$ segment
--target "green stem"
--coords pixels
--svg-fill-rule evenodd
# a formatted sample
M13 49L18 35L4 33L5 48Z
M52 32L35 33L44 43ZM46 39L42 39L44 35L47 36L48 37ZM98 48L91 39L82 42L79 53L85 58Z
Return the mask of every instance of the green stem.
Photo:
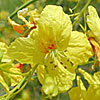
M88 1L81 11L79 15L75 18L75 20L73 24L74 27L75 23L77 23L77 22L84 12L87 8L91 1L92 0L88 0Z
M13 97L22 91L25 87L29 81L32 75L30 73L30 75L27 80L20 89L16 92L12 94L12 98ZM36 78L35 76L34 79ZM33 73L32 72L32 74L33 74Z
M80 1L82 0L78 0L77 4L76 5L72 10L76 10L73 12L75 13L80 4Z
M37 68L38 64L33 67L29 74L22 79L22 81L13 89L8 93L8 96L6 97L6 100L9 100L11 98L14 92L16 91L18 88L19 90L21 89L22 90L24 87L23 88L20 88L24 82L25 82L25 85L24 86L26 86L27 83L27 84L33 74L33 73L35 70ZM27 81L25 82L25 80ZM20 89L19 89L20 88Z
M9 92L7 98L6 96L6 100L9 100L10 99L12 94L17 90L19 86L21 86L19 83L16 87ZM25 81L26 77L24 77L21 82L21 84Z
M78 22L79 25L84 32L85 32L85 28Z
M79 15L79 13L73 13L75 14L71 14L68 16L73 17Z
M3 98L9 94L7 93L1 96L0 95L0 99Z
M38 0L31 0L22 5L9 16L11 18L16 15L18 11L24 8L30 4Z
M84 21L85 33L85 35L87 31L87 27L86 16L86 10L84 13Z

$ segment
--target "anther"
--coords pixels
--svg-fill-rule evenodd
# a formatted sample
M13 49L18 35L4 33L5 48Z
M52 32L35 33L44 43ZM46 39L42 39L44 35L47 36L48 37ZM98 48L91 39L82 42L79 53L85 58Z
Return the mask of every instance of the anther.
M63 51L66 52L67 52L67 50L67 49Z
M69 62L69 59L66 60Z
M64 68L67 69L67 66L64 65Z
M73 66L74 65L70 60L71 65Z
M59 63L63 65L63 62L61 62Z
M58 65L54 65L55 69L57 66Z
M52 62L54 61L50 61L50 64L54 63Z

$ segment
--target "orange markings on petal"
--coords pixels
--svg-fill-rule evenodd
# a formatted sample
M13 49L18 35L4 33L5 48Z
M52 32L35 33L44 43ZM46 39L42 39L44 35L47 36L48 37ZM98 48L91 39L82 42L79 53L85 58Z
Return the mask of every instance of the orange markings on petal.
M48 50L49 49L55 50L56 48L56 44L50 44L52 45L48 46Z
M95 48L96 50L97 56L99 63L99 67L100 65L100 46L96 46Z
M13 28L15 31L21 34L23 33L24 29L25 26L19 25L14 25Z
M23 26L23 28L26 27L26 24L22 25Z
M19 69L20 69L21 73L23 70L24 64L17 63L19 64L15 64L15 67Z
M95 47L97 57L99 62L99 67L100 65L100 48L99 44L94 40L96 39L90 38L89 40L93 47L94 49ZM94 52L95 52L95 51L94 50ZM95 57L95 59L96 59L96 58Z
M11 25L12 25L14 30L19 33L22 34L24 30L24 27L27 25L20 25L18 24L14 21L8 17L8 20Z

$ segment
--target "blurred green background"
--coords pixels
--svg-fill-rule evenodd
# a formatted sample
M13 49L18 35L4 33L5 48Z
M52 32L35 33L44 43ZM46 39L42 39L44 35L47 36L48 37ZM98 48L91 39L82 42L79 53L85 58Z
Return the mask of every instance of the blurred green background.
M16 32L12 29L12 26L8 23L7 18L11 13L23 4L28 1L30 0L0 0L0 41L7 43L8 45L16 38L20 36L20 34ZM15 98L12 99L14 100L41 100L41 86L39 82L38 83L38 79L33 80L35 81L31 80L22 92L18 94ZM75 7L75 4L76 6L78 0L37 0L36 2L28 6L29 9L33 9L37 8L39 12L41 12L43 8L47 5L51 4L55 5L53 4L59 5L63 7L65 12L69 14L71 14L69 10L69 8L71 8ZM100 0L91 0L91 5L93 5L97 10L100 16ZM79 12L84 6L88 0L81 0L79 5L76 11L77 12ZM63 93L65 94L60 94L58 98L58 100L70 100L67 93ZM13 19L18 22L20 23L20 19L19 21L16 15ZM0 94L1 96L3 92L1 86L0 89Z

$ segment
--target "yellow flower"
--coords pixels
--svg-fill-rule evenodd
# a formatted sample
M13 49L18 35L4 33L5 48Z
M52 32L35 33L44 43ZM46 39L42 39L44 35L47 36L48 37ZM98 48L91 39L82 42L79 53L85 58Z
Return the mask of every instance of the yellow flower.
M12 64L12 59L7 55L7 51L8 47L5 43L1 42L0 43L0 50L2 51L3 55L1 59L0 68L0 83L4 88L4 89L7 93L9 90L9 86L14 86L20 82L22 78L23 77L19 75L9 74L10 73L16 73L21 74L20 70L14 66L13 62Z
M86 90L79 76L77 76L77 87L73 87L68 93L71 100L85 100L83 98L83 94L82 93L86 92Z
M37 28L30 33L30 37L29 38L21 37L15 40L9 47L8 51L8 55L21 63L31 64L35 64L39 63L40 64L37 69L37 72L39 80L41 83L43 85L46 78L45 74L46 75L47 73L51 76L58 88L58 93L61 93L66 91L70 88L72 87L72 82L75 78L75 73L73 73L78 65L82 64L88 61L88 60L92 55L92 49L85 34L76 31L72 31L72 24L69 16L63 12L63 11L62 7L53 5L47 5L43 10L40 16L40 18L37 22Z
M31 30L35 28L36 28L36 21L39 20L39 15L36 9L32 11L29 11L28 8L24 8L24 9L18 11L18 18L25 22L25 24L23 25L18 24L10 18L8 16L8 20L11 25L12 25L14 30L19 33L22 34L24 31L25 29L23 28L27 26L30 30ZM28 15L29 17L29 18L27 21L26 18Z
M89 6L88 9L89 15L87 17L87 23L92 32L93 36L99 44L100 42L100 19L97 13L95 8L93 6ZM91 36L90 35L90 37L91 37Z
M87 90L86 89L79 76L78 75L77 82L78 86L73 88L69 91L69 95L71 99L72 100L99 100L100 98L100 72L96 72L93 76L90 74L81 69L79 69L80 73L82 74L89 84L89 86Z
M100 65L100 19L97 13L95 8L93 6L89 6L88 8L89 14L87 17L87 23L89 27L92 32L91 31L89 35L89 32L88 34L90 38L89 39L92 45L94 46L95 50L93 51L96 51L96 54L98 58L99 62L99 67Z

